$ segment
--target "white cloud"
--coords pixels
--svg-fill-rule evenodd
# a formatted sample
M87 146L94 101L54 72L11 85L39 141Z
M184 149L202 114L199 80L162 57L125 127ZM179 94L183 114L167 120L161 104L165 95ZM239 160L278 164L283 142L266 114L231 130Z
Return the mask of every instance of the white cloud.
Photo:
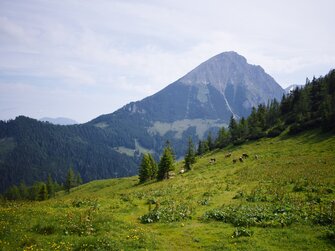
M317 2L309 1L288 1L273 2L257 0L251 2L241 1L230 2L217 0L201 1L109 1L105 0L91 1L42 1L38 0L18 1L2 0L0 4L0 79L1 97L7 101L1 103L0 119L12 118L23 110L28 115L36 117L42 115L36 107L44 107L44 95L53 105L44 108L51 113L42 116L68 116L80 121L86 121L102 113L112 112L127 103L152 94L181 77L205 60L221 52L234 50L246 57L250 63L260 65L282 85L303 82L307 76L324 74L335 65L335 31L332 26L335 20L332 10L335 6L334 1L322 0ZM63 96L66 107L57 108L59 94Z

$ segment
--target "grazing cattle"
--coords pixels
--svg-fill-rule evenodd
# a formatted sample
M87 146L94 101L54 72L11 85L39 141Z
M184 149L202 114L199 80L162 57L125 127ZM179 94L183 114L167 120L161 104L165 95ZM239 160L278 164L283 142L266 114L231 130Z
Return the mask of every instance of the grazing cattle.
M239 159L240 162L243 162L243 158L241 156Z
M258 160L259 156L257 155L255 155L255 159Z
M234 165L237 161L237 159L233 159L233 163Z
M246 153L243 153L242 156L242 158L248 158L250 156Z
M182 168L179 172L179 174L181 174L185 173L185 170L183 169Z
M231 157L232 153L231 152L227 154L226 153L225 158L227 158Z
M211 158L209 163L211 164L216 163L216 159L215 158Z

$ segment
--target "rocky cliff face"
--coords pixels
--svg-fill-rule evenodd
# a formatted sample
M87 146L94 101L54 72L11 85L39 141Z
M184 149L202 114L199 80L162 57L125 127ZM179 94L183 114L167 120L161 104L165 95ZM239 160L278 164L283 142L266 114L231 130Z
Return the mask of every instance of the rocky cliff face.
M210 130L214 131L223 126L227 125L229 120L232 115L238 118L249 115L252 107L275 98L280 100L284 91L261 67L248 64L246 59L235 52L225 52L211 58L197 67L186 75L157 93L140 101L128 104L114 113L101 116L89 123L104 128L118 135L123 135L125 131L129 132L126 137L132 142L125 141L123 137L116 143L116 147L130 147L134 151L139 151L144 149L159 153L166 139L173 142L175 146L177 155L180 156L184 154L187 138L191 137L196 141L204 137ZM138 149L132 148L138 145Z
M234 114L238 117L245 116L249 114L251 108L261 103L267 103L267 101L275 98L280 100L284 91L274 79L264 71L262 67L248 64L246 59L235 52L225 52L211 58L194 69L179 80L182 84L202 87L208 85L213 87L220 92L224 99L225 103L224 105Z

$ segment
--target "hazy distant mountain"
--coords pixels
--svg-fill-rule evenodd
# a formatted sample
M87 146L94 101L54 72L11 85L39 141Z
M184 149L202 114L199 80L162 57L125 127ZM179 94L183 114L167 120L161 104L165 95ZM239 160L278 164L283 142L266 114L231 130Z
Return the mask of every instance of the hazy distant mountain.
M116 147L123 149L134 150L147 149L153 152L160 153L165 141L169 140L175 148L178 157L184 154L187 138L191 137L196 141L205 137L209 130L214 131L223 126L228 124L231 114L238 118L249 115L253 106L267 102L272 99L281 100L284 91L271 76L266 73L260 66L251 65L247 63L246 59L235 52L225 52L211 58L197 67L186 75L157 93L140 101L131 103L113 113L101 116L88 123L122 136Z
M44 117L38 120L51 123L55 125L71 125L78 124L78 122L72 119L63 117L52 118L48 117Z
M300 88L304 86L305 85L299 85L293 84L289 86L284 89L286 94L288 94L292 91L297 88Z

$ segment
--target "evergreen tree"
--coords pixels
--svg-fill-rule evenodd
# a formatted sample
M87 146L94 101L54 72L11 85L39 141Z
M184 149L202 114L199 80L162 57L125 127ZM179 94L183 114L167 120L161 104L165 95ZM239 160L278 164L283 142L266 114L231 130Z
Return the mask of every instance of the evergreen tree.
M216 142L216 147L219 148L223 148L227 146L228 144L229 146L230 140L230 135L228 131L223 127L219 130L218 135Z
M212 151L215 147L214 141L213 141L211 132L209 132L207 138L207 143L209 151Z
M199 140L198 145L197 151L197 155L200 156L204 153L203 144L201 140Z
M18 188L19 188L20 195L21 199L26 200L29 198L29 193L28 188L25 183L24 181L21 181Z
M76 176L75 177L75 186L78 186L82 184L83 182L83 181L79 172L78 172Z
M5 195L6 198L10 200L20 200L21 198L19 188L15 185L14 185L8 189Z
M231 136L231 138L233 142L237 140L239 135L237 134L239 134L238 129L238 125L233 115L232 115L230 119L229 127L229 131Z
M142 159L139 170L139 182L142 183L148 181L150 177L150 170L149 172L150 166L148 154L144 154L142 158Z
M39 182L35 182L29 189L29 199L33 201L36 200L38 200L39 196L39 188L40 190Z
M51 198L55 196L55 185L50 174L49 173L46 185L47 186L47 190L49 198Z
M159 180L168 179L169 177L169 172L174 170L174 157L172 149L169 144L168 142L165 148L164 147L163 153L160 160L158 167L158 172L157 179Z
M143 155L139 170L139 179L140 183L146 182L146 181L155 179L157 176L157 165L153 157L150 153L147 153Z
M157 178L158 168L157 164L155 160L151 154L149 153L148 152L149 164L150 168L149 177L152 181L153 180Z
M75 176L72 168L70 167L68 171L64 186L64 188L66 192L70 193L70 189L74 187L75 183Z
M191 138L190 136L188 143L188 148L186 153L185 156L184 160L185 162L184 166L187 171L191 170L192 165L194 164L196 160L195 159L195 151L193 143Z
M247 120L243 117L242 117L238 125L238 138L243 141L246 139L249 134L249 130Z
M48 199L48 190L46 184L44 182L40 182L39 185L38 200L41 201Z

